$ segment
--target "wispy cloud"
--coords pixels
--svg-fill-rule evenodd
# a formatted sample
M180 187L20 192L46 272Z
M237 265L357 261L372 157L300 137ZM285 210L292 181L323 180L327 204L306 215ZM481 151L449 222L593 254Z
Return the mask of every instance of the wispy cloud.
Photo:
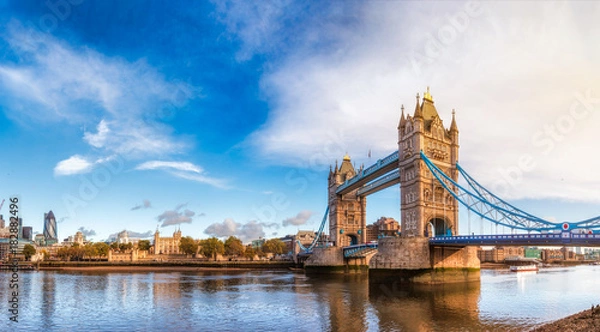
M600 38L600 31L589 28L588 24L600 11L597 3L448 2L432 7L425 2L359 2L354 15L344 12L353 23L336 25L336 29L323 29L320 25L301 24L307 31L293 38L299 40L288 50L269 58L277 63L263 75L261 85L271 109L267 122L246 139L246 145L256 148L256 156L263 162L308 167L313 160L319 160L324 168L347 151L356 163L373 163L365 157L370 149L375 158L384 156L397 149L397 125L402 103L411 114L417 92L422 93L430 84L438 112L447 127L454 107L461 136L461 163L486 185L490 185L517 166L522 156L532 156L536 169L521 175L519 184L506 189L506 198L556 198L597 201L600 196L600 174L588 171L600 167L600 157L585 151L592 151L600 121L597 103L584 121L577 121L568 135L559 134L553 151L546 152L534 135L547 135L546 128L571 125L566 118L577 93L591 95L588 101L600 97L599 68L594 61L599 53L596 40ZM263 21L253 14L243 18L241 9L223 13L232 32L245 43L239 51L278 52L267 46L272 28L286 22L288 12L274 11ZM321 19L335 15L340 9L334 4L315 15ZM285 39L294 28L282 30L277 38ZM324 49L310 37L329 41ZM478 6L475 14L468 14L467 6ZM455 32L451 41L444 39L448 30ZM557 188L556 178L566 180Z
M92 161L85 162L80 155L94 154L93 159L100 159L110 155L119 154L134 159L168 155L186 150L189 144L185 138L172 134L172 128L161 122L162 110L182 107L190 100L200 96L200 89L183 82L167 79L143 59L132 62L116 57L108 57L92 49L73 46L59 39L24 27L13 21L7 27L2 37L16 60L0 60L0 86L11 93L2 101L14 111L7 115L20 122L37 121L48 123L59 122L96 128L92 131L85 131L82 138L91 148L56 165L58 175L78 174L89 170Z
M161 161L148 161L139 165L134 169L141 170L153 170L160 169L175 170L186 171L194 173L202 173L203 169L200 167L189 162L183 162Z
M114 159L114 156L103 157L95 160L91 160L92 158L79 155L74 155L67 159L58 162L54 169L54 176L62 176L88 173L93 170L96 166L110 161Z
M174 176L184 179L213 186L218 188L225 189L229 188L225 180L207 176L201 167L189 162L158 161L147 161L135 167L136 170L163 170Z
M151 208L151 202L149 200L145 199L144 199L142 203L142 204L137 205L131 208L130 210L135 210Z
M103 147L107 138L107 137L110 132L107 122L103 118L100 122L97 127L97 133L95 134L88 132L84 132L84 140L88 142L92 146L99 148Z

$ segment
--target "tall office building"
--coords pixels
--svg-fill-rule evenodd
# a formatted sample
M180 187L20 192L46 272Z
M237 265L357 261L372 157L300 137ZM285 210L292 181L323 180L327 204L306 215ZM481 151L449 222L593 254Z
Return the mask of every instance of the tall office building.
M22 228L23 238L25 240L32 241L33 237L33 233L32 228L31 226L26 226Z
M57 226L55 217L52 211L48 211L50 212L44 214L44 227L43 234L45 238L46 244L49 245L54 244L58 242L57 230Z

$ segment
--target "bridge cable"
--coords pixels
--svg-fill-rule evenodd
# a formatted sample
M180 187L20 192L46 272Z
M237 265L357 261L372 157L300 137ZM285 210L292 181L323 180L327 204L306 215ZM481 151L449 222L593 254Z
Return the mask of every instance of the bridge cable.
M315 246L321 237L322 234L324 229L325 224L328 218L329 209L329 205L326 209L326 210L321 223L318 231L315 238L314 238L312 242L308 247L304 247L299 240L296 240L297 243L302 250L306 252L310 252Z

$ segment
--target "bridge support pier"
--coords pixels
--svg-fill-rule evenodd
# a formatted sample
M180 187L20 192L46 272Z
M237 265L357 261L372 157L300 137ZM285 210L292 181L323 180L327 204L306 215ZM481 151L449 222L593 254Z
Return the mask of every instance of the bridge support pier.
M473 247L447 247L429 246L429 238L421 237L406 238L400 237L390 237L379 240L378 252L371 260L369 264L369 282L376 283L404 282L420 284L440 284L479 281L480 277L480 263L477 257L477 249Z
M375 254L375 252L370 253L360 257L352 257L344 258L343 249L338 247L330 247L328 248L315 248L311 256L305 261L304 266L307 273L367 273L369 268L369 261Z
M345 267L342 249L341 247L328 247L326 248L314 248L312 254L305 262L304 265L306 272L319 273L330 273L334 272L345 273Z

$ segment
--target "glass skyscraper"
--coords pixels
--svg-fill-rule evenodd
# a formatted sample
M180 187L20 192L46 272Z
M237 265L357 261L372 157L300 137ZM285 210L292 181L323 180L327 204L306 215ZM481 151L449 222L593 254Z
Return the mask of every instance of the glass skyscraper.
M46 244L46 245L50 245L58 242L57 231L57 226L55 217L52 211L48 211L50 212L44 214L44 227L43 234L45 238Z

